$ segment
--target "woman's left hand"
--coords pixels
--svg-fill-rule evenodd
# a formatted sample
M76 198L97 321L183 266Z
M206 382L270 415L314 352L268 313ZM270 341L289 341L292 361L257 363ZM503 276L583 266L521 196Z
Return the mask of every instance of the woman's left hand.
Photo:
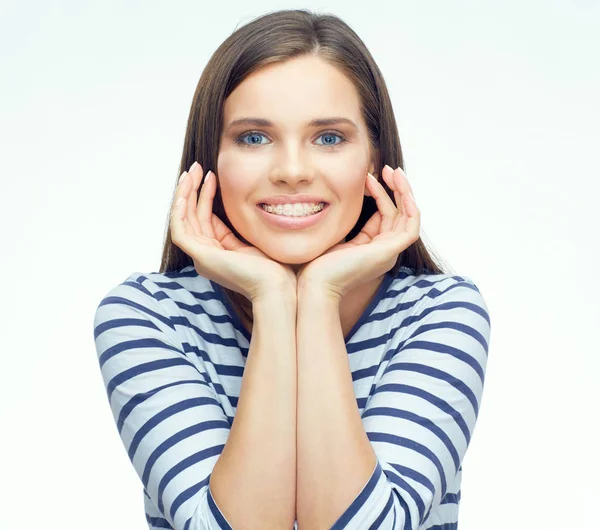
M391 199L383 187L376 179L366 176L367 189L376 202L378 209L364 226L359 234L350 241L335 245L300 269L297 276L298 295L303 291L320 290L340 301L345 294L363 284L375 279L390 270L396 262L399 254L419 238L420 222L420 211L417 207L412 194L412 189L400 167L395 170L386 165L382 171L382 177L394 194L396 205Z

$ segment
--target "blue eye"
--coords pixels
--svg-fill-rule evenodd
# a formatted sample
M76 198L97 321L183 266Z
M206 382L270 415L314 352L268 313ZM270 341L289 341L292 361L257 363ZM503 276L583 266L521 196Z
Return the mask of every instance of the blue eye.
M326 147L336 147L341 144L345 142L346 140L343 136L337 133L333 132L327 132L320 135L319 138L324 137L337 137L341 139L340 143L336 143L322 144Z
M235 143L242 145L244 147L249 147L251 148L255 146L265 145L259 141L258 142L254 141L247 143L244 140L247 138L257 138L261 137L266 138L266 135L260 132L256 131L249 131L236 138ZM336 132L331 131L320 134L319 138L324 137L338 137L341 141L336 143L332 143L318 144L324 147L331 147L329 148L337 147L341 144L346 142L347 140L344 136Z
M240 136L236 139L236 143L244 145L245 147L257 145L263 145L261 144L256 142L246 143L243 141L245 138L252 138L252 137L256 138L262 136L264 139L265 137L266 136L261 133L255 131L252 131L245 133Z

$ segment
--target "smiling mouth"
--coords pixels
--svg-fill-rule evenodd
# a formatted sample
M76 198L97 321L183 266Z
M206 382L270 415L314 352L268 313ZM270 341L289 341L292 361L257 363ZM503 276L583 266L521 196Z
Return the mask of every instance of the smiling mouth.
M280 204L272 205L264 204L262 203L258 205L261 209L269 213L277 216L294 218L299 217L307 217L318 213L325 209L329 204L323 202L311 207L291 206L283 207L285 206Z
M297 212L294 212L290 215L279 214L271 212L259 205L256 206L260 211L260 215L264 217L265 221L282 229L291 230L293 231L311 227L321 223L323 218L326 217L329 209L329 204L326 204L324 207L317 211L302 212L298 215L293 215ZM317 210L314 206L312 209Z

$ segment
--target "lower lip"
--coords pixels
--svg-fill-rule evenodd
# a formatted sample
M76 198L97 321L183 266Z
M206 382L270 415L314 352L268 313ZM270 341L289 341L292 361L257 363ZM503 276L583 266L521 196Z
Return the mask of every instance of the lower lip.
M303 229L315 225L322 219L329 208L329 204L326 204L322 210L318 213L303 217L288 217L269 213L258 204L257 207L267 221L278 227L288 229Z

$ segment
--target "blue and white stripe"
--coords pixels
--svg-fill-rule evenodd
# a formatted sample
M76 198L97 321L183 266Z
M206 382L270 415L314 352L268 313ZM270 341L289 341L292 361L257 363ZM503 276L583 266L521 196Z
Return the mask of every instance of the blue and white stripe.
M345 340L358 408L378 460L373 473L359 494L331 528L338 530L393 529L402 530L456 530L463 459L473 433L481 403L490 337L490 314L480 291L468 276L418 274L403 266L395 277L388 273L377 294ZM208 530L232 528L209 491L210 474L226 442L234 418L251 337L230 307L220 285L197 275L193 265L172 273L134 273L104 296L95 313L94 334L100 369L118 433L143 486L145 516L149 529Z

